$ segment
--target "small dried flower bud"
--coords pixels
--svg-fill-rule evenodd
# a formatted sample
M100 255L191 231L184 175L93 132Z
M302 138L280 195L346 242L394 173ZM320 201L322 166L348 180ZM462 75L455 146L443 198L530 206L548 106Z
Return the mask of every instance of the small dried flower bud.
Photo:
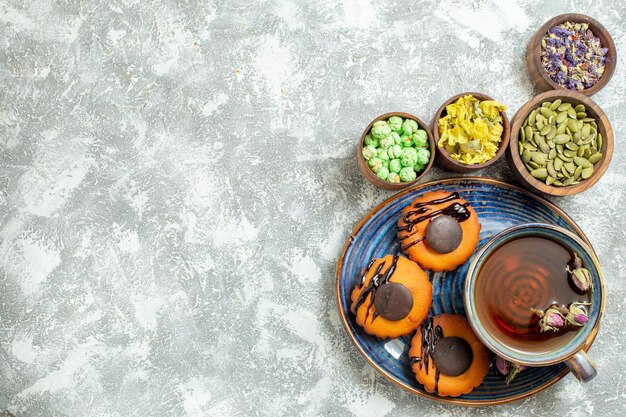
M565 325L565 318L563 314L559 311L560 309L555 305L553 305L546 310L545 310L538 323L540 327L540 331L544 332L549 330L556 331Z
M503 375L507 375L509 372L511 368L511 362L508 361L498 356L497 356L495 360L495 365L498 372Z
M591 275L588 269L583 268L582 261L575 252L573 264L574 269L570 271L568 267L568 271L570 272L570 278L575 287L581 291L581 292L586 293L592 288L592 282Z
M588 303L572 303L569 308L569 312L566 316L566 321L570 324L577 327L582 326L588 321L588 314L585 306L591 305Z

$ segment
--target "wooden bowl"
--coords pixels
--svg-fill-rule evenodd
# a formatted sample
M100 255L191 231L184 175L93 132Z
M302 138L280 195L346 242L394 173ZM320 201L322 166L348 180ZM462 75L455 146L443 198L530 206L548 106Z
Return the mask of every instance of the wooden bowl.
M514 116L512 123L510 145L507 155L507 161L511 170L519 182L526 188L544 195L557 196L573 195L586 190L595 184L607 170L613 154L614 140L613 131L607 116L595 102L585 95L578 92L565 89L547 91L534 97L520 108ZM594 171L592 176L578 184L562 187L550 186L530 175L522 160L518 149L519 133L523 123L532 110L541 106L544 101L553 101L558 99L570 103L574 106L580 104L585 105L589 117L595 118L598 126L598 131L603 135L602 157L594 166Z
M431 128L433 135L435 146L437 163L443 168L450 171L465 173L473 172L494 164L504 153L509 143L510 131L510 125L509 120L505 112L501 111L503 122L503 131L499 150L493 158L481 164L470 165L461 163L452 158L444 148L437 145L440 139L438 125L438 120L447 114L446 110L446 106L466 95L471 95L480 100L480 101L493 100L492 98L484 94L475 92L465 92L454 96L443 103L436 112L431 122Z
M435 156L435 143L429 128L421 119L411 114L403 112L391 112L380 115L369 123L363 132L359 140L357 147L357 160L359 168L366 179L372 184L380 188L388 190L397 191L413 185L421 180L430 169L433 163ZM427 132L430 152L431 154L430 160L422 172L413 181L409 182L391 183L380 179L376 175L367 165L362 153L364 145L365 136L369 133L374 122L381 120L386 120L392 116L398 116L404 119L412 119L416 121L419 127Z
M596 84L589 88L578 91L585 95L590 96L601 90L610 80L615 70L617 58L615 45L613 40L606 28L597 21L586 15L575 13L570 13L557 16L546 22L534 35L529 42L526 53L526 60L530 78L535 87L539 92L543 92L556 89L561 90L573 91L558 84L550 78L541 61L541 41L550 28L567 21L583 23L588 23L591 30L600 40L604 48L608 48L607 57L609 58L606 64L604 72Z

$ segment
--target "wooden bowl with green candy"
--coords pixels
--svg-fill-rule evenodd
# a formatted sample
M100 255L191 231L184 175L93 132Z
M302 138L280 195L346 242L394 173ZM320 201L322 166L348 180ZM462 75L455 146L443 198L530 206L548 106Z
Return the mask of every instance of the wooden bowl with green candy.
M410 186L421 180L432 166L434 159L434 140L426 124L414 115L403 112L391 112L380 115L370 122L360 137L357 149L357 162L362 173L369 182L380 188L397 191Z
M514 175L524 187L543 195L560 196L576 194L586 190L595 184L607 170L612 157L614 143L613 132L607 116L595 102L585 95L574 91L560 89L546 92L536 96L520 108L513 118L510 145L507 155L507 160Z

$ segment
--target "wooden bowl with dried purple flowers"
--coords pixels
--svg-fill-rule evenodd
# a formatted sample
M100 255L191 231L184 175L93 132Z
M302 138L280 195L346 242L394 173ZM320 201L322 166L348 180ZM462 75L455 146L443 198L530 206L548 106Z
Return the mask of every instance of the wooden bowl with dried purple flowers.
M614 72L617 58L615 45L611 36L605 27L591 17L581 14L571 13L557 16L546 22L535 34L531 39L527 49L526 56L527 65L530 77L536 89L541 92L557 89L569 89L590 96L598 92L608 83Z

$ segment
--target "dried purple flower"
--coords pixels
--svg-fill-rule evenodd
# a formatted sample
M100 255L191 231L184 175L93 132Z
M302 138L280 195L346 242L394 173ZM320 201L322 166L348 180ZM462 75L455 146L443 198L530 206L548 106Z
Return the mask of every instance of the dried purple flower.
M581 90L595 85L602 75L607 61L608 48L603 47L599 39L595 36L586 23L578 23L566 22L557 26L550 28L541 43L542 49L541 53L542 63L551 78L558 84L573 90Z

